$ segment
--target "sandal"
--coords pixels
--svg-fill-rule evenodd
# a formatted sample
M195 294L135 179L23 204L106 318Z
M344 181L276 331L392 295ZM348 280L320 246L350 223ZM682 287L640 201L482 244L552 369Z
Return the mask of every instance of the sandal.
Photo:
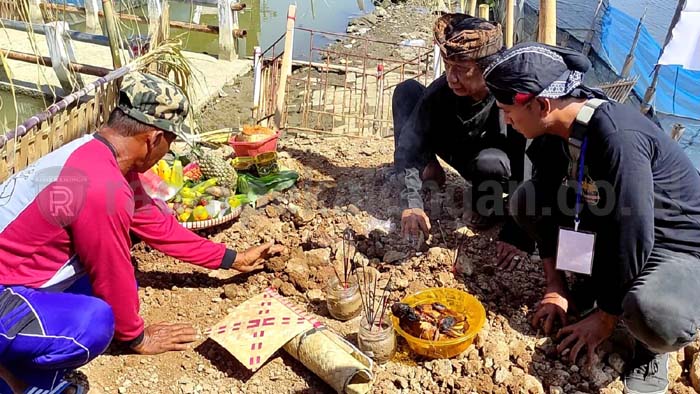
M38 387L32 386L28 387L22 394L66 394L69 392L65 391L73 387L74 391L74 394L85 394L85 389L82 385L64 380L61 380L56 386L51 389L43 389Z

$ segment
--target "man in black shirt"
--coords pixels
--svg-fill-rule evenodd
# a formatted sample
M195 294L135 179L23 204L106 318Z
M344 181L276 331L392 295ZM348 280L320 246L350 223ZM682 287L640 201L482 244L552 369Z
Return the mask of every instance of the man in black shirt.
M418 235L421 231L427 236L431 226L426 214L420 192L424 182L434 181L441 187L445 181L445 174L436 157L441 158L460 173L463 177L472 181L472 224L483 228L489 225L501 207L497 206L504 192L508 193L510 180L522 181L525 140L521 135L506 126L496 105L485 84L482 73L491 58L502 49L501 27L497 24L463 14L445 14L437 20L434 28L436 41L441 48L441 55L446 67L445 74L426 87L414 80L408 80L398 85L393 96L393 108L395 139L395 168L403 183L404 188L401 195L405 209L402 214L402 235ZM508 263L518 254L516 246L525 251L533 251L534 243L520 232L516 224L506 222L500 239L508 242L498 244L502 262Z
M533 142L527 152L533 163L533 178L518 188L511 200L511 215L536 240L544 265L547 287L533 320L535 326L542 325L548 334L557 320L565 325L559 332L559 352L571 347L570 360L575 361L582 348L586 347L590 361L597 346L608 337L621 319L637 341L634 358L624 376L625 393L665 393L668 385L668 353L678 350L695 339L700 316L700 175L678 144L635 108L610 101L600 92L582 85L583 74L591 67L588 59L572 50L525 42L503 52L484 72L485 81L511 125ZM569 293L562 270L587 273L588 296L594 309L577 323L566 325L567 313L574 307L585 308Z

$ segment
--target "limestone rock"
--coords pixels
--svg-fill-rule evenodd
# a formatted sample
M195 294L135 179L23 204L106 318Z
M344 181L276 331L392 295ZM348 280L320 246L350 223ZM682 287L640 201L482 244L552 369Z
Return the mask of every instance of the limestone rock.
M698 392L700 392L700 351L699 353L695 353L692 359L692 362L689 369L690 373L690 377L693 388Z
M398 251L390 250L384 254L383 258L383 262L392 264L397 262L405 258L406 254Z
M315 249L304 252L308 266L317 267L329 264L330 260L331 250L328 248L321 248L319 249Z
M544 389L540 380L533 376L528 374L524 376L523 381L523 387L525 393L532 394L545 394Z
M669 382L672 383L679 379L682 374L683 370L682 366L679 363L676 357L674 352L669 355Z
M307 290L306 297L309 302L315 303L319 303L325 300L325 295L322 290L318 289L312 289L308 291Z
M494 341L486 344L484 348L484 357L492 358L496 365L500 365L504 364L508 362L510 357L510 352L507 344L503 341Z

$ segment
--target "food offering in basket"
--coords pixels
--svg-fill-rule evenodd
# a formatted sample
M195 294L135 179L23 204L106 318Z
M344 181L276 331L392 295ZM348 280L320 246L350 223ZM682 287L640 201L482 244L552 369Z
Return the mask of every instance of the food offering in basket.
M400 302L393 304L391 308L393 325L399 335L405 339L412 351L421 356L432 358L451 358L461 353L468 348L485 323L485 311L482 305L477 299L465 292L456 289L444 288L431 288L406 297Z
M190 224L196 222L221 219L230 215L242 205L248 202L246 196L236 194L238 187L238 175L236 171L226 159L215 151L197 147L186 155L178 157L171 154L172 160L162 159L150 170L169 186L177 189L176 194L167 196L168 205L174 212L179 222Z
M241 132L232 136L229 141L230 145L234 150L237 157L255 157L262 153L272 152L276 152L279 133L269 128L259 125L244 125Z

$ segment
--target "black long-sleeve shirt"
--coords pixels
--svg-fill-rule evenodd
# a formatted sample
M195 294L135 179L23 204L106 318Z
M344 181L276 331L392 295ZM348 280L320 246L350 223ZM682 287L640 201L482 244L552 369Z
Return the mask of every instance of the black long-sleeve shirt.
M658 247L700 256L700 175L680 146L635 108L622 104L610 102L602 104L594 114L587 129L588 146L585 153L586 172L597 186L600 198L596 204L587 203L582 211L580 229L596 232L596 240L592 276L597 289L597 302L600 309L613 314L621 313L622 299L634 281L641 273L652 249ZM569 172L562 164L560 151L567 144L560 138L547 135L532 146L528 153L533 161L534 173L533 180L549 185L554 192ZM551 231L539 247L543 257L553 256L556 248L556 231ZM569 202L566 225L573 226L573 206L570 198L558 199Z
M481 150L487 148L496 148L506 153L510 160L511 180L522 181L524 176L525 138L501 120L500 111L491 95L478 102L469 97L458 97L448 85L446 76L442 75L426 88L401 130L396 144L395 165L397 170L404 173L402 200L406 202L409 208L424 208L420 192L422 185L420 174L425 167L438 151L447 151L452 153L453 165L462 162L466 163ZM499 238L528 252L534 251L534 242L509 218L505 223Z

